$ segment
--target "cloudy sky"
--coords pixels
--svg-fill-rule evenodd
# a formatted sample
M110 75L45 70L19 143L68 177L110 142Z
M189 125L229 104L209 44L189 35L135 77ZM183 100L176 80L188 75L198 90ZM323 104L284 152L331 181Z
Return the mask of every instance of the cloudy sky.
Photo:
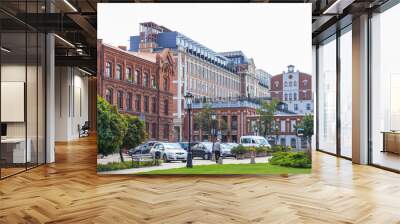
M217 52L240 50L244 52L247 57L254 59L256 66L274 75L286 70L286 65L293 64L297 69L311 74L311 4L258 4L254 3L230 4L190 4L122 3L99 3L98 8L98 35L104 42L115 46L122 45L129 46L129 37L139 34L139 23L151 21L183 34Z

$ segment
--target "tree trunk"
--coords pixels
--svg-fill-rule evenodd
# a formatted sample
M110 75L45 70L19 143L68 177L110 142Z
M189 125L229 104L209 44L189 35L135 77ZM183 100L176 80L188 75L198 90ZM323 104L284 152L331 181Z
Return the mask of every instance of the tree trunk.
M121 162L124 162L124 160L122 152L123 149L120 149L119 151Z
M311 154L312 150L311 141L311 137L307 137L307 148L306 153L309 159L313 159L311 158L312 156L312 152Z

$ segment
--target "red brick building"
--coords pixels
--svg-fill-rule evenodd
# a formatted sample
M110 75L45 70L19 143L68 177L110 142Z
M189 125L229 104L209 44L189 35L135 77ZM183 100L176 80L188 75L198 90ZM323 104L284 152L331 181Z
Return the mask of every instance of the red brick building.
M102 43L102 40L98 40L97 52L98 74L98 94L104 98L110 103L116 106L121 113L126 113L138 116L145 121L146 130L151 140L159 140L172 141L172 125L173 117L172 112L173 94L171 93L172 81L176 73L176 65L172 55L169 49L165 49L158 53L139 53L127 51L125 47L115 47Z

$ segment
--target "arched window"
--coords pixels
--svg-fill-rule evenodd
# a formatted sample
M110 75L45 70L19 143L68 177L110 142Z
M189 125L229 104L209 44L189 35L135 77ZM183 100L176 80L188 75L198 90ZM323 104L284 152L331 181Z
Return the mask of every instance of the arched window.
M118 109L122 110L123 108L123 92L121 91L117 91L117 105Z
M106 89L105 96L106 101L111 104L113 104L113 90L111 89Z
M130 81L128 82L132 82L132 71L130 67L126 67L125 80Z
M143 85L144 87L148 87L149 81L149 74L147 73L144 74Z
M141 84L141 71L137 69L135 72L135 81L137 84Z
M164 91L168 91L169 87L168 89L168 78L166 77L164 77L163 81L163 85Z
M110 62L106 62L106 66L105 77L107 78L111 78L112 76L112 63Z
M122 80L122 66L119 64L117 64L116 69L116 74L115 79L120 80Z

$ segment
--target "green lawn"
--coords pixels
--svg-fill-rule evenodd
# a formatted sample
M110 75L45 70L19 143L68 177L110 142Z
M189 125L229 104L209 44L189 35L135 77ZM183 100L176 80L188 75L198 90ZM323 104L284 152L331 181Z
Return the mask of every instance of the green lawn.
M145 172L139 174L307 174L311 173L311 168L293 168L274 165L267 163L258 163L256 164L228 164L220 165L216 164L210 165L201 165L195 166L190 169L185 167L183 168L178 168L163 170L157 170Z

